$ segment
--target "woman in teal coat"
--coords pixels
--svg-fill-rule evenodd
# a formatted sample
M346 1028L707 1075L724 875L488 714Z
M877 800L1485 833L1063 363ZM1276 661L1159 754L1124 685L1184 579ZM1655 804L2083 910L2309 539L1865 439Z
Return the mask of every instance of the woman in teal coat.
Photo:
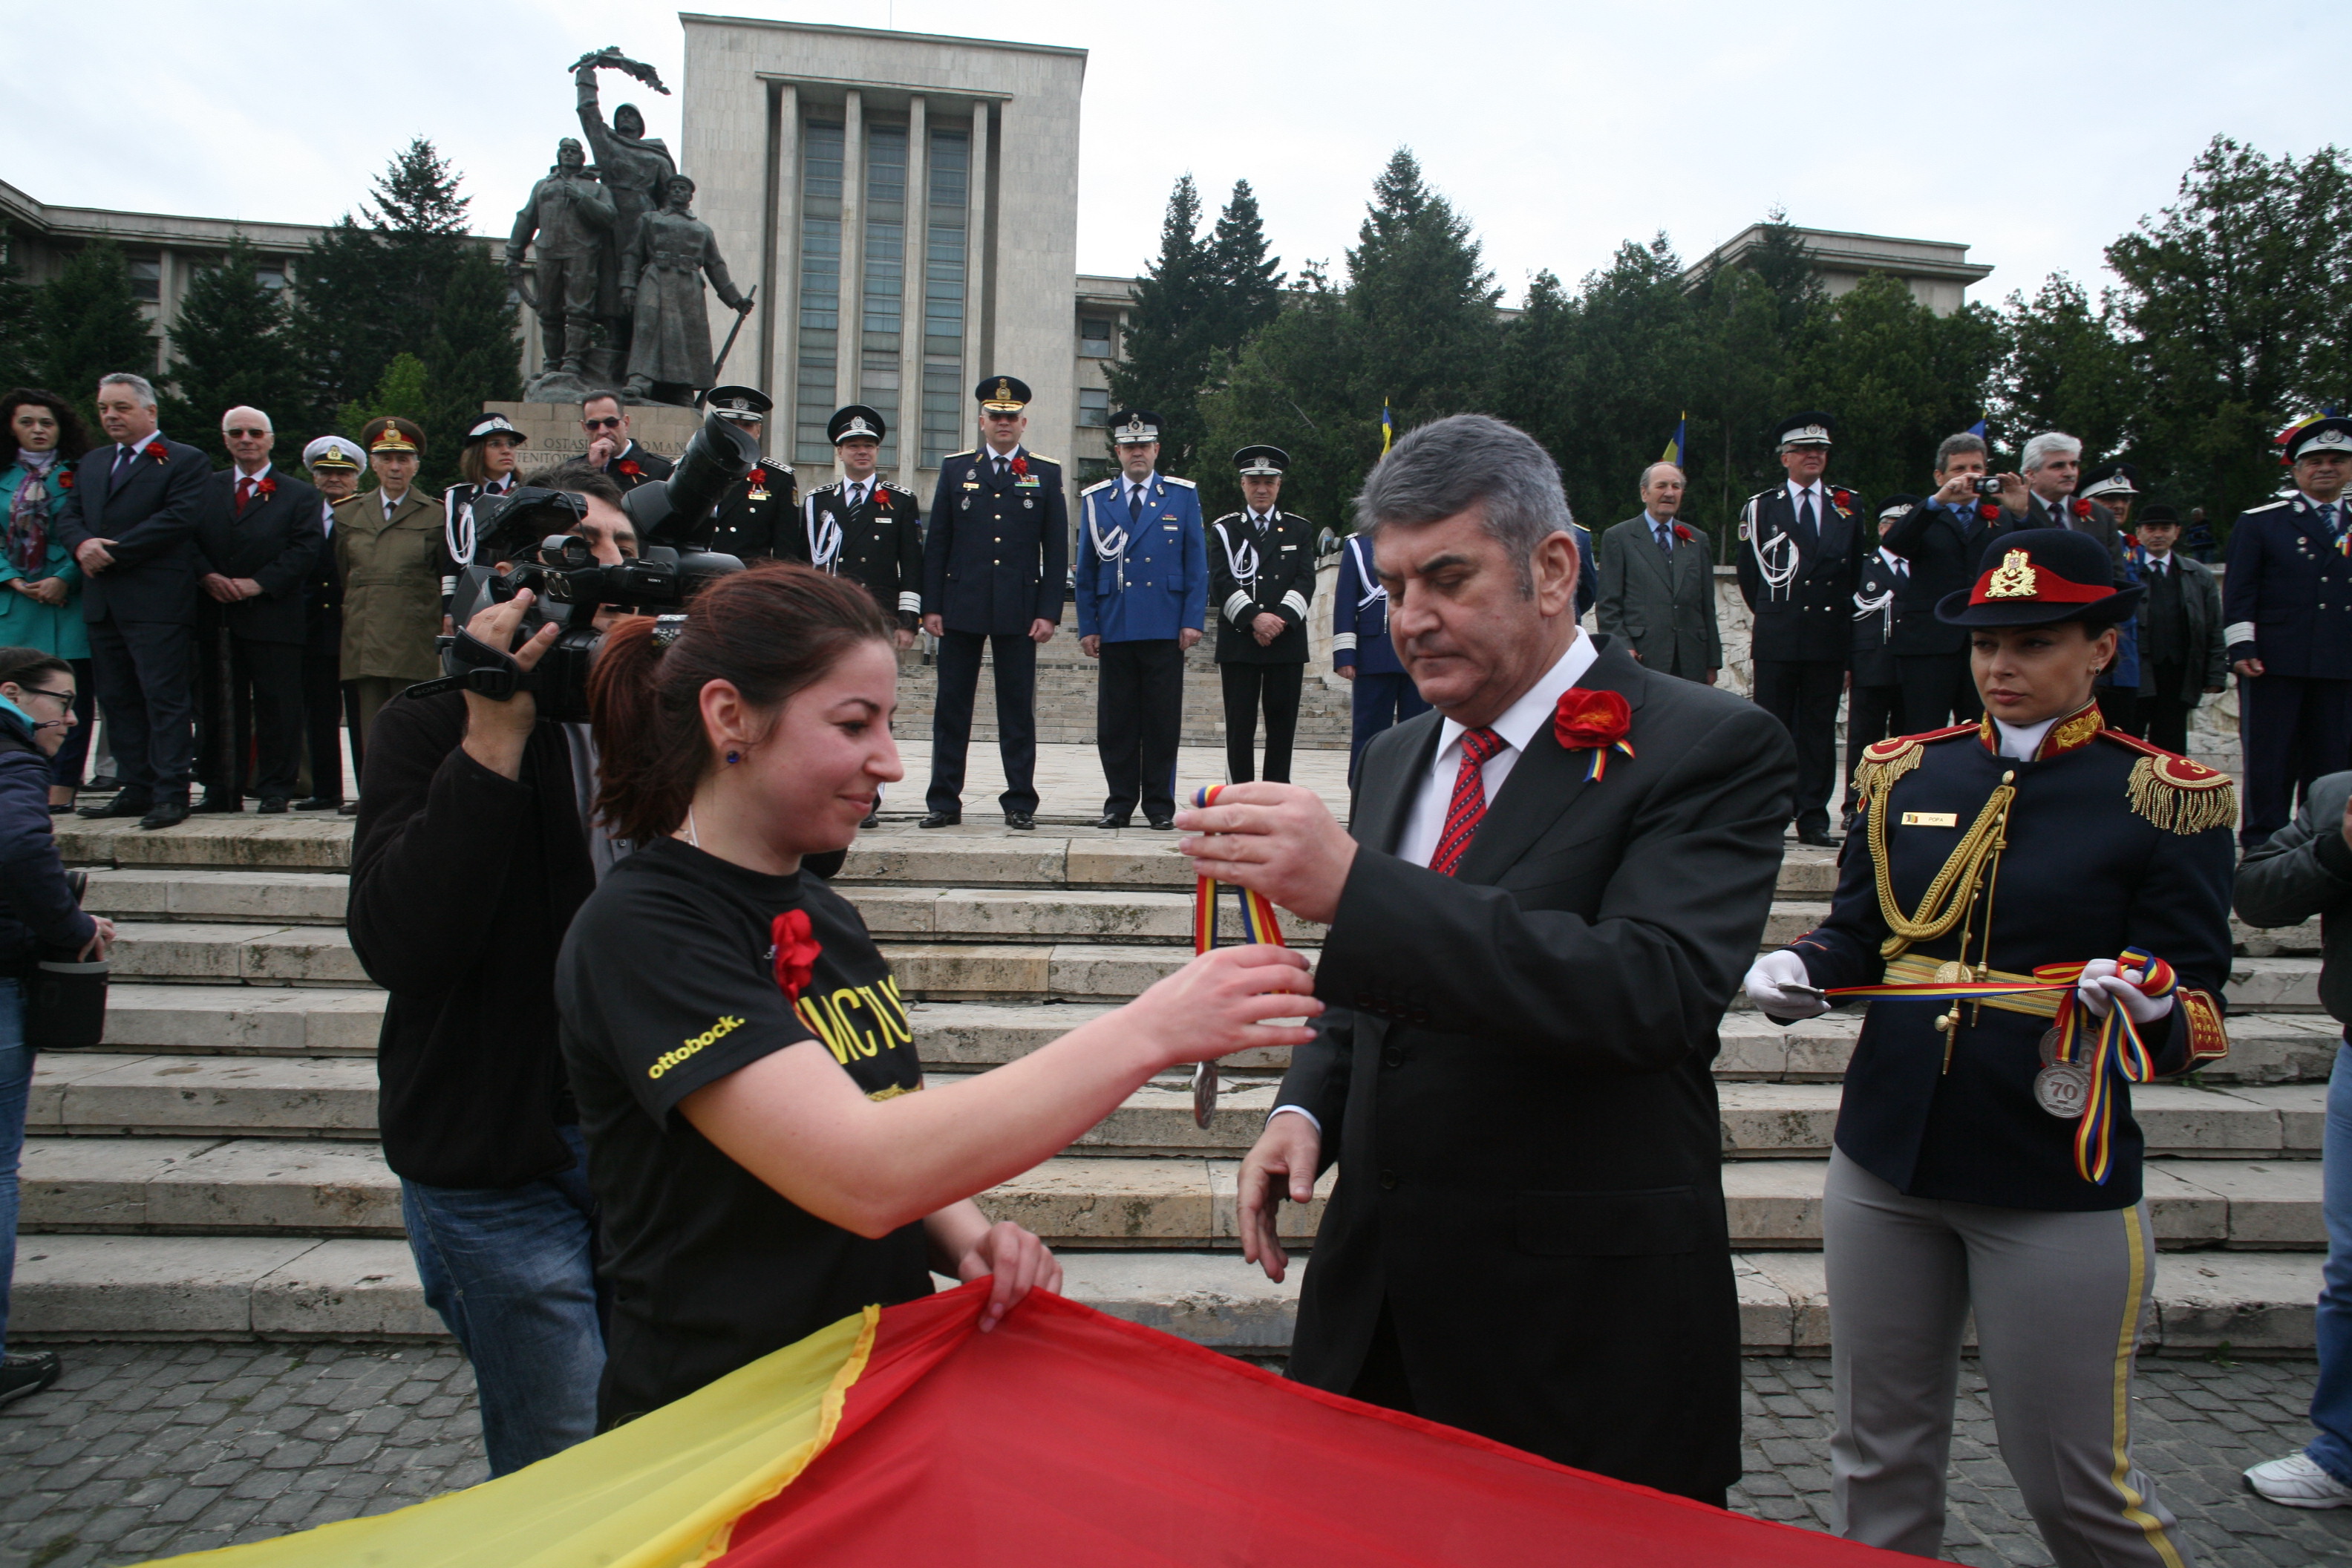
M87 760L94 704L89 644L81 607L82 572L55 534L52 527L72 481L72 465L92 444L79 417L63 398L46 391L20 387L0 396L0 645L33 648L70 661L76 675L78 722L56 756L50 797L52 813L70 812Z

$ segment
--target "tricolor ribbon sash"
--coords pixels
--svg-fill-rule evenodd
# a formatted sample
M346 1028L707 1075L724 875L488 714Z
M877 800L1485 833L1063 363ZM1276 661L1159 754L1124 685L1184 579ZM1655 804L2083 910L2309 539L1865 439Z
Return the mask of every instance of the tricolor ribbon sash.
M1263 894L1235 884L1234 889L1240 899L1244 944L1286 945L1281 934L1275 908ZM1196 956L1218 946L1217 932L1221 884L1204 874L1197 879L1193 919L1194 945ZM1196 1063L1193 1083L1195 1124L1205 1131L1215 1110L1218 1094L1218 1069L1213 1058ZM1197 791L1192 803L1197 809L1211 806L1224 785L1208 785Z
M2111 1006L2105 1017L2087 1023L2076 992L2084 963L2036 965L2032 983L2009 980L1954 980L1828 988L1822 994L1834 1000L1880 998L1957 1003L2063 992L2056 1012L2054 1064L2079 1064L2088 1073L2088 1092L2074 1140L2075 1164L2083 1179L2104 1185L2112 1172L2112 1126L2116 1099L2112 1072L2129 1083L2146 1083L2157 1077L2153 1055L2122 1005ZM2178 984L2172 966L2141 949L2127 948L2117 958L2122 970L2146 969L2137 987L2152 999L2169 995ZM2086 1052L2082 1046L2085 1036L2092 1037Z

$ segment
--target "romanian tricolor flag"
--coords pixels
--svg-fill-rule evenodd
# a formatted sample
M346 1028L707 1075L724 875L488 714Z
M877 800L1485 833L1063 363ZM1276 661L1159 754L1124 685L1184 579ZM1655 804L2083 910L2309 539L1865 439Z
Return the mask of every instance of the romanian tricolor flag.
M1686 413L1679 415L1676 428L1658 460L1681 468L1685 467L1684 456L1685 447Z
M1392 443L1393 426L1392 416L1390 407L1384 403L1381 414L1380 426L1382 436L1381 456L1387 455Z
M656 1413L508 1477L395 1512L170 1561L209 1568L363 1563L387 1568L835 1568L936 1563L964 1568L1168 1568L1211 1563L1363 1568L1576 1563L1581 1568L1887 1564L1916 1560L1581 1473L1454 1429L1307 1388L1188 1342L1036 1291L988 1334L976 1331L988 1285L979 1281L923 1300L849 1317Z

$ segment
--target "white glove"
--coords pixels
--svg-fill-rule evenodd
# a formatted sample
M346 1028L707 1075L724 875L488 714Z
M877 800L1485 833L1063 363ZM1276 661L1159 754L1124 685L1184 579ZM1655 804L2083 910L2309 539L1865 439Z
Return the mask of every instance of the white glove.
M1803 960L1793 952L1784 950L1761 956L1745 975L1744 988L1753 1005L1776 1021L1786 1023L1819 1016L1831 1010L1827 1001L1808 989L1797 990L1790 987L1811 987L1812 983Z
M2137 982L2146 978L2146 970L2123 970L2116 959L2100 958L2087 962L2078 981L2077 1002L2097 1018L2104 1019L2118 999L2134 1025L2143 1027L2168 1016L2175 1005L2173 994L2151 998L2138 988Z

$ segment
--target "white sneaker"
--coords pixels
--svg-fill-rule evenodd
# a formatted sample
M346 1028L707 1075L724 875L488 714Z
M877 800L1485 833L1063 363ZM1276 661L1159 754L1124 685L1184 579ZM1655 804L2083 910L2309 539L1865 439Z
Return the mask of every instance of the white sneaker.
M2282 1505L2305 1509L2326 1509L2352 1506L2352 1486L2340 1482L2301 1451L2287 1457L2253 1467L2243 1472L2248 1488L2264 1500Z

